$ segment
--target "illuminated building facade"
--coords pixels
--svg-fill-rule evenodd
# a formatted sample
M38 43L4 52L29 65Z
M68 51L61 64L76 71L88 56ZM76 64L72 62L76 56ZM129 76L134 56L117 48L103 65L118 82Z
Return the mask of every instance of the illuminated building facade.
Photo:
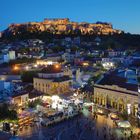
M129 114L132 114L133 116L137 116L138 108L138 93L133 91L134 92L127 90L125 90L125 89L113 86L107 86L99 85L95 85L94 88L94 103L95 103L102 106L109 108L115 109L115 110L123 113L126 112Z
M29 94L25 92L22 92L18 94L14 94L12 97L12 103L18 106L22 106L23 107L28 103L29 95Z
M140 87L138 87L138 111L137 115L139 119L140 122Z
M139 102L138 107L138 115L137 113L139 120L140 123L140 70L137 70L137 74L138 86L138 98Z
M114 71L108 74L104 75L104 76L99 82L94 85L94 99L93 97L94 103L95 103L104 107L112 109L123 113L126 112L129 116L130 114L136 117L137 117L138 107L139 100L138 95L138 88L137 84L131 83L126 78L119 76L116 73L118 72ZM118 73L121 75L123 75L123 73L121 72ZM125 71L124 74L125 76Z
M33 84L34 82L34 88L39 91L43 93L51 95L67 93L68 92L70 92L71 88L70 88L72 83L72 79L71 81L70 76L64 74L64 70L63 72L62 69L60 65L56 64L52 65L50 65L46 67L46 68L41 71L43 72L38 73L38 76L34 78Z

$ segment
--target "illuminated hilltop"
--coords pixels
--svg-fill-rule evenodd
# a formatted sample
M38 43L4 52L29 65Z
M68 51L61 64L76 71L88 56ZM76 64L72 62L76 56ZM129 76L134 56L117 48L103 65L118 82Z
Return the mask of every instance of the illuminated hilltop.
M65 18L61 19L59 18L51 19L47 18L42 22L31 22L19 24L10 24L8 28L4 31L3 30L3 35L4 33L12 35L19 35L27 31L27 32L31 33L44 32L46 31L52 34L78 34L76 33L83 35L87 35L85 34L92 35L99 35L120 34L123 32L120 30L113 29L113 28L112 24L108 23L98 22L94 23L80 22L82 23L77 22L73 22L68 19L69 18Z

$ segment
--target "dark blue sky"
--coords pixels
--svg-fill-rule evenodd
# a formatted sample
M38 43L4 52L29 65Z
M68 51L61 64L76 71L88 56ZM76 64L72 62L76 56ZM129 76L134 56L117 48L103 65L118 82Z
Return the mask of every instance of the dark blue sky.
M82 21L93 22L100 21L111 22L115 28L121 29L125 31L126 32L136 33L140 34L140 0L0 0L0 30L2 30L6 28L10 23L19 23L31 21L41 21L45 18L60 18L67 17L74 21Z

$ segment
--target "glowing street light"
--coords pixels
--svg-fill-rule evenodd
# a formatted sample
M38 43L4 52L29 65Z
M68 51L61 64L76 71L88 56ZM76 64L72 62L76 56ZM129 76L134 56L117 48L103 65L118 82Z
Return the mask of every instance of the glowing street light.
M13 69L14 71L18 71L19 69L19 67L15 65Z
M89 66L89 63L88 62L84 62L83 65L84 66Z
M36 64L33 66L36 68L39 66Z
M57 63L55 66L56 69L59 69L60 67L59 63L58 65Z
M54 63L52 61L48 61L47 64L48 65L52 65Z
M25 69L28 70L29 70L29 66L26 66Z

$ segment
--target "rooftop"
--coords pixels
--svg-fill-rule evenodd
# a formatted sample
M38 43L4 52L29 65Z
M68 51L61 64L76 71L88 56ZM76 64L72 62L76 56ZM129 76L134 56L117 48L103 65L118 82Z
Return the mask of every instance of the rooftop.
M14 92L13 93L12 98L24 95L28 94L29 93L25 90L22 91Z
M47 67L43 68L41 72L50 74L53 73L61 73L62 72L61 65L57 64L55 65L48 65Z
M41 77L42 78L39 77L35 77L41 79L43 79L50 80L54 82L61 82L70 80L72 79L68 76L61 76L63 77L58 77L54 78L54 77L49 78L45 78Z
M29 94L29 98L31 99L42 96L44 94L40 92L34 89L35 90L32 90Z
M116 70L109 73L104 75L104 78L97 84L102 85L111 85L109 86L114 85L115 85L121 88L127 89L128 90L137 92L138 90L138 85L133 83L127 83L127 78L119 76L118 74L117 76L117 71Z

